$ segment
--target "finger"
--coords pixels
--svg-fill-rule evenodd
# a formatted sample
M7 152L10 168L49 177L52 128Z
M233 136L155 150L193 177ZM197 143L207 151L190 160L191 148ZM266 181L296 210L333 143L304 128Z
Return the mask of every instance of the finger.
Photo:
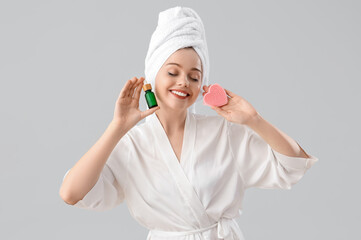
M137 91L135 93L134 97L138 102L140 98L140 94L144 83L144 77L141 77L139 82L137 86Z
M226 92L230 97L233 97L238 96L232 92L231 91L224 88L224 89Z
M210 107L217 112L219 114L223 116L226 116L228 112L224 110L219 107L215 106Z
M133 77L132 80L132 84L129 91L129 97L131 97L131 99L134 93L135 86L137 85L138 81L139 80L135 77Z
M137 91L138 89L139 91L139 85L141 82L141 80L139 79L137 79L133 86L131 91L131 95L129 95L133 98L134 98Z
M224 105L218 107L221 108L223 110L227 111L235 107L230 105L232 104L229 104L229 100L228 103Z
M123 95L124 98L129 97L129 93L133 84L134 84L134 80L133 79L129 79L123 89L124 93L124 97Z
M160 107L158 106L156 107L154 107L150 109L144 110L146 111L141 112L141 119L142 119L150 115L156 111L160 109Z
M204 85L203 88L204 92L202 92L203 97L207 92L208 94L209 89L210 88Z
M128 80L122 89L119 95L118 100L121 98L124 98L128 96L129 94L129 87L131 84L131 80Z
M233 107L227 104L226 105L220 106L220 109L228 113L228 111L233 111L231 110L235 107L233 105Z
M204 85L203 87L204 91L208 92L209 88L209 86Z

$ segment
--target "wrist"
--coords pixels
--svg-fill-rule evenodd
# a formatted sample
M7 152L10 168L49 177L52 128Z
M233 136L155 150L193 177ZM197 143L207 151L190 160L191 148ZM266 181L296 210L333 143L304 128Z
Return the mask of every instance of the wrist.
M247 121L246 125L251 128L253 129L257 127L261 122L263 119L261 115L257 112L257 114L256 114Z
M128 131L124 126L124 124L118 121L116 121L112 120L109 124L107 129L120 137L124 136L127 132Z

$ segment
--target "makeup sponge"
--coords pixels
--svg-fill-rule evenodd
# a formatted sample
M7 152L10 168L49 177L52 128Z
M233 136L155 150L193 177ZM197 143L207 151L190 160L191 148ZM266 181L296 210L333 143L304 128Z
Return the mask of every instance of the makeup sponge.
M214 106L222 106L228 103L228 99L227 95L225 91L219 84L215 83L209 87L209 91L204 95L203 100L203 101L205 105Z

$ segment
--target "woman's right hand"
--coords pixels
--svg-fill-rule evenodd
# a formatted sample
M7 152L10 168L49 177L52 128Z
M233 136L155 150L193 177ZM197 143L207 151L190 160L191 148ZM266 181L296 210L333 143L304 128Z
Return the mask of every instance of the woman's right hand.
M149 115L153 113L160 108L159 106L148 109L142 112L139 108L139 101L143 84L145 77L138 78L134 77L127 81L120 93L115 105L114 116L112 122L120 125L125 131L129 131L133 127L141 120Z

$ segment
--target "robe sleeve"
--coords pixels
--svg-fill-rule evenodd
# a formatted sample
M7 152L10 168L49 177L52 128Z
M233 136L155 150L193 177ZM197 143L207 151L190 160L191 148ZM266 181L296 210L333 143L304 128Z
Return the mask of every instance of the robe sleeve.
M125 191L127 176L127 166L129 153L129 149L128 142L126 139L126 135L124 135L113 150L110 155L102 170L97 182L89 192L80 200L75 204L73 206L80 208L97 211L103 211L111 209L117 206L124 201L125 197ZM70 169L64 174L63 181L70 170Z
M253 187L265 189L275 189L279 188L288 190L302 178L310 167L318 161L318 158L312 155L308 154L309 158L295 157L287 156L276 151L261 137L252 129L245 125L228 122L228 133L231 150L234 158L238 165L238 170L245 184L245 188L249 188Z

